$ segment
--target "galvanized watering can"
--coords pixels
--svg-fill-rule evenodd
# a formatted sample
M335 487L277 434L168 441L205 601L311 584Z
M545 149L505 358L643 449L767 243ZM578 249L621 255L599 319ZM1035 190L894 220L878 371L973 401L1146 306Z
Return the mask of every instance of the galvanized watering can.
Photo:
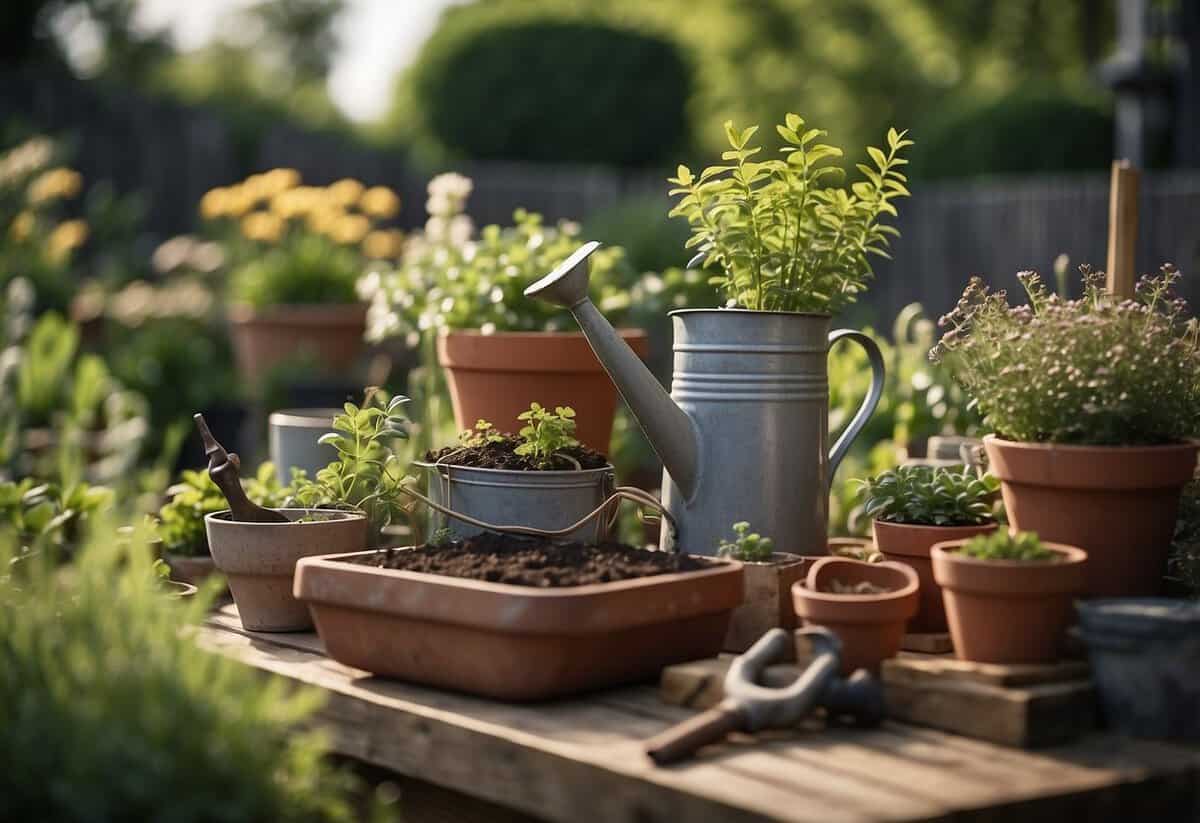
M621 339L588 298L589 257L600 245L593 241L580 248L552 272L526 289L525 293L568 308L664 464L663 503L677 525L677 537L664 526L660 539L661 548L703 555L716 554L720 540L732 536L731 524L746 519L755 531L774 539L778 551L809 555L826 554L829 485L836 467L880 401L885 370L879 349L869 337L850 329L830 332L828 315L724 309L671 311L674 328L674 368L670 395ZM865 349L873 371L869 394L829 452L827 352L834 341L853 339Z

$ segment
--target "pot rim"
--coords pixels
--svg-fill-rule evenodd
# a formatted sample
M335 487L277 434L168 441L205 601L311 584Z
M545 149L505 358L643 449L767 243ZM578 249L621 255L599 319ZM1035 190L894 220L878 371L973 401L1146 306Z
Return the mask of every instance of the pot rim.
M330 428L334 417L343 413L344 409L338 408L311 407L311 408L294 407L274 411L269 415L268 420L269 425L294 427L299 428ZM328 417L324 416L326 412L330 413Z
M1001 525L994 517L983 523L959 525L944 525L909 523L901 523L873 518L873 524L879 524L889 528L896 528L902 530L915 530L919 529L940 530L969 529L982 528Z
M439 337L447 338L455 336L522 339L577 338L586 339L585 335L579 330L505 331L496 331L486 334L478 329L471 329L443 328L438 331ZM639 327L618 327L614 330L623 338L648 338L649 334L646 330Z
M832 320L833 315L828 313L812 312L794 312L774 310L755 310L743 308L692 308L676 309L667 313L671 317L678 315L709 313L749 315L765 315L817 318L825 320Z
M686 579L693 580L740 572L744 564L737 560L699 556L695 557L713 563L710 568L689 571L664 573L623 580L574 586L542 587L492 582L432 573L392 569L355 563L345 562L346 558L377 554L389 549L369 549L360 551L307 556L296 561L298 589L301 569L310 567L351 573L381 576L385 578L439 585L495 595L518 595L536 600L550 600L574 597L598 596L620 590L649 588ZM406 551L421 548L416 546L404 546L391 551Z
M919 589L919 578L915 570L905 564L894 561L885 561L874 563L838 556L828 556L816 561L810 568L807 577L793 585L793 593L807 599L824 603L852 604L859 603L882 603L901 600L915 596ZM843 564L885 568L899 572L907 582L902 588L881 593L871 594L842 594L820 591L809 586L809 582L815 578L819 570L826 565Z
M1101 452L1131 454L1135 452L1166 453L1182 450L1200 448L1200 439L1188 438L1178 442L1161 444L1107 445L1065 444L1050 442L1038 442L1011 440L1001 437L993 432L982 437L985 443L993 443L999 448L1042 452L1052 450L1059 450L1078 453L1091 452Z
M234 303L229 306L228 315L230 321L235 324L259 323L286 324L314 319L350 325L360 323L365 318L369 303L357 300L350 303L308 303L276 304L260 307L247 303Z
M567 475L585 475L605 473L614 473L615 469L612 464L608 463L604 466L590 469L536 470L497 469L491 468L466 466L453 463L434 463L429 461L422 460L418 461L412 461L412 465L425 469L435 469L441 467L452 468L461 471L477 472L494 475L505 475L521 477L533 474L562 476Z
M281 527L296 526L312 527L317 526L329 527L334 524L340 524L366 519L366 513L343 510L315 507L310 508L300 507L280 507L269 510L283 513L292 512L318 513L329 515L336 515L328 520L304 522L290 521L286 523L273 522L265 523L261 522L235 521L222 515L232 515L229 508L204 515L204 522L220 524L219 527L230 526L269 529L277 529Z
M935 556L943 557L946 561L967 566L1003 569L1052 568L1057 569L1072 565L1078 565L1087 561L1088 555L1086 551L1078 547L1050 541L1041 541L1043 546L1062 555L1066 555L1066 559L1059 562L980 559L961 556L956 550L961 548L968 541L964 539L938 542L929 549L931 558Z
M805 556L790 552L772 552L772 560L766 561L756 561L736 560L744 566L764 567L797 565L811 559L809 556ZM720 556L715 556L719 559L728 559L732 560L735 558L724 558Z

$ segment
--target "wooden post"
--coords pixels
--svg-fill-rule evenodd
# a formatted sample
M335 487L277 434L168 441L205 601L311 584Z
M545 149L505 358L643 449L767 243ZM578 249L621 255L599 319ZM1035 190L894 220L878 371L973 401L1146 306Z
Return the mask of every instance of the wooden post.
M1138 227L1138 205L1139 171L1127 160L1113 161L1111 176L1107 260L1107 286L1110 294L1129 299L1134 296L1136 263L1135 256Z

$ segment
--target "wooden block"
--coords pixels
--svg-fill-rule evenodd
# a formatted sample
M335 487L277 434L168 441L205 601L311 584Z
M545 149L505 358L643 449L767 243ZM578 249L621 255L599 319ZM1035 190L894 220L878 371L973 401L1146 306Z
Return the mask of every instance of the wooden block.
M953 645L949 633L908 633L903 638L901 648L906 651L930 654L944 654L953 652Z
M953 680L1005 687L1011 687L1084 680L1089 676L1089 665L1083 660L1066 660L1051 664L998 664L972 663L951 658L906 655L883 662L884 680L919 684L938 683Z

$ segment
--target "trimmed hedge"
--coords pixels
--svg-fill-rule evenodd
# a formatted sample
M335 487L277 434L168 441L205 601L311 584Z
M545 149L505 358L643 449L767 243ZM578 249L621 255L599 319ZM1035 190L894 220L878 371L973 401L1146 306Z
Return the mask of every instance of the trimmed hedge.
M413 71L412 92L430 134L448 153L482 159L647 166L675 158L688 133L685 106L692 92L691 70L676 45L657 36L586 21L557 21L536 19L459 32L430 41Z

